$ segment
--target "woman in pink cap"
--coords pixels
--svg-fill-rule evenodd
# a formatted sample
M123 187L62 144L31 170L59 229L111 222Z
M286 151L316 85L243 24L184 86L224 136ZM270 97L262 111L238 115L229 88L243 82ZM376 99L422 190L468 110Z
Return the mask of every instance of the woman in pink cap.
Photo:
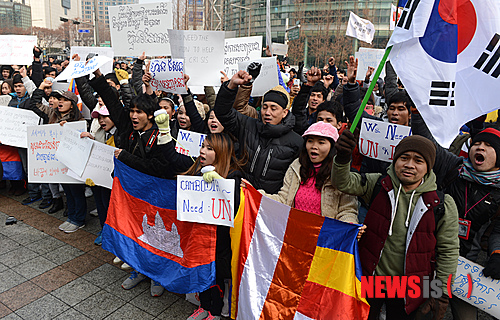
M301 210L336 219L342 221L352 223L358 223L357 214L357 202L356 197L341 192L331 184L330 177L335 151L334 145L339 136L337 129L328 123L322 122L317 122L310 126L303 135L304 139L304 145L299 155L299 158L292 162L285 175L283 186L277 194L267 194L262 190L258 190L263 194L279 202L295 208Z

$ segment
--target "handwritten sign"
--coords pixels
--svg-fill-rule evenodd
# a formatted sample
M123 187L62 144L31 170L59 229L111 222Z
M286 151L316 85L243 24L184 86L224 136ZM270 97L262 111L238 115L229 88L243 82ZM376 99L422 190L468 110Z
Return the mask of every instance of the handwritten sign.
M28 126L36 126L39 122L39 118L33 111L10 107L0 106L0 142L3 144L18 147L27 148L27 143L26 138Z
M63 127L58 124L53 124L37 126L28 126L27 131L28 157L28 181L31 183L79 183L79 181L66 175L68 168L57 159L55 155L63 137L65 132L64 127L66 127L82 132L86 130L86 121L67 122Z
M81 177L71 170L68 171L67 175L83 182L87 179L91 179L95 185L101 186L112 189L113 179L111 175L114 169L114 152L117 148L92 140L93 146L87 163Z
M261 70L259 75L255 81L254 81L251 95L255 97L258 96L263 96L266 92L279 84L277 66L277 62L276 57L267 57L239 63L239 70L246 70L248 65L252 62L258 62L262 64Z
M108 7L112 45L115 56L137 56L141 55L143 51L147 51L147 55L156 56L170 55L170 47L169 38L167 30L173 28L172 2L156 2L158 3L112 6Z
M272 51L273 55L287 55L288 51L288 45L286 44L276 43L272 43Z
M180 94L186 94L187 92L186 88L184 84L184 61L181 59L155 59L151 61L150 67L150 71L153 78L150 83L153 89L168 92Z
M363 121L360 134L359 147L360 153L368 157L388 162L392 162L393 158L394 150L398 143L404 138L411 135L411 127L400 125L369 119L363 118Z
M224 54L223 50L224 46L225 33L221 31L185 30L168 30L171 48L172 58L177 59L184 59L185 69L185 73L190 76L189 86L220 86L220 71L224 70Z
M111 61L113 59L105 56L95 56L87 62L85 60L77 61L71 61L63 72L62 72L56 77L55 81L67 80L84 76L90 74L99 68L106 63Z
M375 33L375 28L373 24L368 20L361 18L354 14L351 10L348 24L346 30L346 35L353 37L370 44L372 43Z
M74 54L78 54L82 61L85 61L88 54L91 53L98 54L99 56L103 56L107 57L111 59L110 61L102 65L100 68L103 74L111 73L114 69L112 61L114 54L113 48L107 47L93 47L75 46L71 46L71 52L70 56L73 56Z
M196 157L199 156L199 151L207 135L191 131L187 131L180 128L179 133L177 138L176 147L175 147L177 152L182 154Z
M385 53L384 49L360 48L359 47L359 51L355 53L355 56L358 60L358 69L357 76L356 80L364 80L369 66L374 68L376 70ZM380 77L385 78L385 67L383 67Z
M9 65L13 64L24 65L31 65L33 60L33 48L37 43L37 36L17 35L0 35L0 64Z
M262 48L262 36L251 36L253 37L230 38L225 38L224 55L224 71L229 79L240 70L238 67L238 63L241 62L258 59L261 57Z
M80 132L65 126L63 127L64 133L58 148L55 154L56 158L62 163L80 176L83 172L87 163L93 144L91 139L87 138L80 138Z
M483 267L463 257L459 256L457 270L455 280L452 286L452 294L474 306L488 313L496 318L500 318L500 280L495 280L489 277L485 277L483 274ZM468 299L469 285L473 285L470 297ZM473 283L469 283L468 278L469 274Z
M205 182L202 177L179 175L177 178L177 219L181 221L186 221L234 227L234 193L235 181L232 179L215 179L210 183Z

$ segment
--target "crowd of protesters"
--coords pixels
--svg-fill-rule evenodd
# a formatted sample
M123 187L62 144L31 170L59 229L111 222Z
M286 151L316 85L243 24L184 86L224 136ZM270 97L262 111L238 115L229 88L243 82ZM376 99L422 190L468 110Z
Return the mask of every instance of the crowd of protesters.
M230 78L223 74L217 95L213 87L204 87L204 94L193 94L189 89L189 75L183 76L188 93L179 95L153 90L145 54L137 58L131 67L126 61L114 61L114 72L104 74L98 69L89 80L89 75L76 79L79 96L90 116L86 120L78 106L79 98L73 91L52 90L54 78L67 66L69 59L41 61L41 51L35 47L32 66L1 66L1 102L11 107L32 110L47 124L87 121L88 130L80 135L116 147L115 157L130 167L149 175L172 180L178 175L202 176L207 182L222 178L236 180L236 189L250 184L269 198L298 209L349 223L360 224L358 238L363 275L392 276L414 275L440 279L446 286L448 275L455 274L459 255L476 262L482 249L488 255L483 274L494 279L500 278L500 131L480 118L465 124L450 150L437 144L391 65L387 62L385 79L372 79L374 69L357 70L357 61L352 57L340 66L332 56L323 68L311 67L306 71L303 62L296 68L280 63L280 85L270 89L261 97L251 97L253 82L259 76L260 64L253 63ZM64 209L67 220L58 227L62 232L71 233L85 226L87 215L86 188L91 187L101 227L105 224L111 191L87 181L87 186L81 184L35 184L23 179L1 182L0 188L10 187L9 194L19 196L28 192L24 205L40 201L39 207L51 214ZM392 163L364 157L357 148L358 130L349 130L371 81L377 82L362 117L411 127L413 135L402 140L395 149ZM378 319L381 312L388 319L412 319L432 315L432 319L442 319L449 304L455 319L477 319L477 309L455 297L449 299L444 295L439 298L387 298L367 299L371 306L369 319ZM216 249L216 285L200 294L201 305L188 319L220 319L223 307L224 280L230 278L231 258L229 227L218 226ZM194 159L176 152L174 142L180 129L207 134L198 157ZM128 291L148 277L133 270L121 286ZM151 278L151 296L163 294L162 286ZM24 171L28 173L26 149L18 148ZM116 257L115 261L128 270L127 257ZM357 72L366 72L365 81L356 81ZM464 143L469 153L458 157ZM94 244L100 245L103 237L99 235ZM74 54L73 60L86 59Z

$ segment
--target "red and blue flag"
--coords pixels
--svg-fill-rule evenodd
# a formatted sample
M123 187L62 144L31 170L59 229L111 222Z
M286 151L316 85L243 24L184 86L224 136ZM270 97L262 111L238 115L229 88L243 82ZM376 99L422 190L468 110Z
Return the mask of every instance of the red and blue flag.
M15 147L4 145L0 145L0 160L3 167L3 180L20 180L24 179L24 175L23 168L20 156L19 157L18 149Z
M215 258L216 226L212 225L178 221L176 211L176 181L157 178L147 175L129 167L115 159L114 179L110 203L106 223L103 229L103 238L102 247L130 265L137 271L160 283L166 290L180 294L204 291L215 284Z

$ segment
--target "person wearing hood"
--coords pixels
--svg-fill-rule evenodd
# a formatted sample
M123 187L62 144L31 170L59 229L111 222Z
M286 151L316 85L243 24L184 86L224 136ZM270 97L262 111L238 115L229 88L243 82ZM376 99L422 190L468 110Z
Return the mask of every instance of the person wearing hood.
M245 178L257 188L269 193L277 193L283 185L285 173L292 162L298 155L303 142L301 136L294 132L295 116L289 112L290 106L290 100L288 92L281 86L277 86L265 93L259 119L252 118L241 114L233 108L233 105L239 85L247 84L252 78L248 72L240 70L230 80L223 83L217 97L214 109L216 117L225 129L225 131L230 133L237 138L241 145L240 152L246 151L248 156L248 162L244 169L245 173ZM238 154L241 159L244 155Z
M458 212L453 197L437 191L436 176L432 170L436 157L436 147L431 140L418 136L409 136L400 141L394 151L393 161L387 170L387 175L375 173L358 174L349 170L351 155L356 145L356 140L350 131L344 130L336 145L337 151L331 176L332 182L340 191L362 197L370 207L364 222L367 231L361 238L359 244L360 259L364 276L417 276L421 278L418 285L423 289L423 277L428 276L432 281L435 272L437 279L441 280L443 291L445 293L449 274L454 276L458 262L459 250L458 227ZM385 302L387 319L412 319L418 314L429 316L428 312L433 312L433 319L443 319L449 301L445 294L440 298L430 298L425 301L423 297L410 297L407 292L405 299L391 298L383 298L367 299L371 307L368 319L378 319L381 308Z

